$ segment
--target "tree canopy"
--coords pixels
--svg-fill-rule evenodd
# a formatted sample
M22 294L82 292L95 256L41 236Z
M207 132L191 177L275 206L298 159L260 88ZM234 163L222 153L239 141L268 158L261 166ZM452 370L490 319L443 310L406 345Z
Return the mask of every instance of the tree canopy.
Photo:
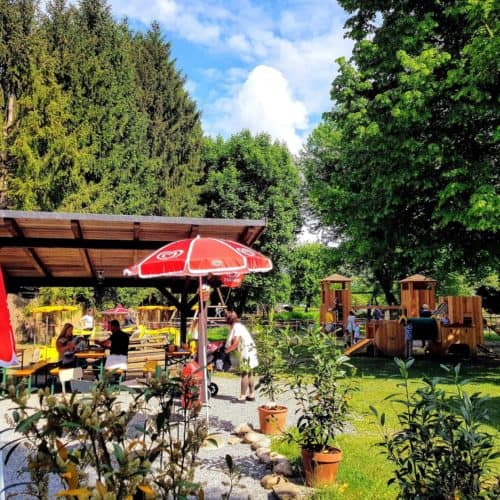
M272 140L268 134L258 134L254 136L248 131L244 131L225 140L220 137L213 139L206 139L203 155L206 175L201 202L206 208L207 217L252 218L267 218L268 224L266 231L254 247L272 259L274 268L271 273L248 276L241 289L235 291L233 298L241 310L247 303L260 304L274 304L282 300L288 300L289 289L284 285L282 272L286 271L290 252L296 233L300 227L300 182L298 169L285 145Z
M493 1L475 2L460 0L445 2L340 0L340 4L352 15L346 25L349 36L356 41L350 61L338 59L339 72L333 83L331 94L334 106L310 137L302 158L313 205L325 223L332 226L343 241L344 253L360 269L368 267L384 289L388 301L394 301L391 291L393 279L419 271L434 274L437 279L450 269L482 276L498 265L497 241L499 228L498 99L496 80L498 73L498 15Z
M38 9L36 2L28 0L3 0L0 17L1 42L0 59L0 104L2 108L2 131L0 176L3 180L2 207L36 210L56 210L126 214L188 215L203 213L198 203L202 138L200 115L184 86L186 80L176 68L170 52L170 45L163 40L157 24L144 34L132 34L126 22L119 23L114 20L105 0L83 0L76 6L61 0L49 1L45 12Z

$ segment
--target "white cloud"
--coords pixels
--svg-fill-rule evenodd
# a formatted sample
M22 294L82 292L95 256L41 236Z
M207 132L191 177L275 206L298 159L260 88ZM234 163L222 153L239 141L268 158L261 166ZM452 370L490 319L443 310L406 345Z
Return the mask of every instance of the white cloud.
M146 2L135 0L111 0L114 14L139 20L146 25L155 19L159 21L168 38L172 36L185 40L208 52L212 69L204 68L205 60L199 59L197 72L204 76L193 82L198 90L210 86L202 95L204 99L199 102L205 126L209 133L223 133L240 124L254 130L264 130L287 141L291 149L297 149L297 140L309 132L303 128L308 120L314 125L321 113L331 108L330 88L336 72L335 58L349 56L352 49L352 42L343 38L343 24L346 16L336 2L320 0L289 0L285 3L262 0L153 0ZM260 116L251 109L245 109L243 101L265 109ZM267 109L280 109L280 116L268 116ZM274 69L276 73L268 72L265 76L259 68ZM217 115L225 110L224 119ZM182 67L183 61L177 63Z
M241 34L230 36L228 40L228 45L231 49L241 53L247 53L251 51L251 47L246 37Z
M233 96L220 99L216 105L224 114L215 127L230 133L234 133L246 128L254 133L267 132L274 138L286 142L292 153L297 153L301 147L302 139L296 131L307 128L307 111L303 103L293 97L288 83L281 72L269 66L259 65L250 72L245 82Z

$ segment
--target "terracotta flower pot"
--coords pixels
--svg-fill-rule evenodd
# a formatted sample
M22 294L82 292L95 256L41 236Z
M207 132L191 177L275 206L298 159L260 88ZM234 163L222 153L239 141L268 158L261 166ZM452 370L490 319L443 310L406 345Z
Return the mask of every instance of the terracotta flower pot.
M258 407L260 428L261 433L270 435L281 434L284 430L286 426L286 420L288 408L284 406L278 405L273 407L261 406Z
M340 461L342 460L342 451L336 448L328 448L326 452L317 452L302 448L302 458L306 482L307 486L316 487L331 485L335 482Z

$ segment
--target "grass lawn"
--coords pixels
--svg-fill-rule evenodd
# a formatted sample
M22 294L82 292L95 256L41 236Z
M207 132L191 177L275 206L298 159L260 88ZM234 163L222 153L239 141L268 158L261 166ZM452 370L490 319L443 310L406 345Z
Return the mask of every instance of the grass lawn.
M338 474L336 486L322 491L318 489L314 499L394 499L397 495L397 488L387 486L387 482L391 475L391 465L376 445L380 438L380 431L374 416L369 409L370 405L375 406L380 413L385 411L388 424L396 429L396 415L400 410L401 406L384 400L388 395L402 392L397 386L400 380L396 366L392 359L358 356L350 359L357 369L356 379L359 390L353 394L351 405L353 416L352 422L353 432L344 434L338 437L338 443L343 452L343 459ZM495 437L498 449L500 445L500 365L491 362L471 361L463 361L461 371L462 377L470 380L464 389L469 393L479 392L490 397L489 405L490 422L484 422L484 429ZM417 387L421 385L422 376L441 376L446 373L440 367L440 362L422 357L417 358L410 372L412 376L412 386ZM294 460L298 460L299 450L296 446L274 440L273 448ZM494 472L500 475L500 459L494 465ZM444 361L449 365L456 364L452 359Z

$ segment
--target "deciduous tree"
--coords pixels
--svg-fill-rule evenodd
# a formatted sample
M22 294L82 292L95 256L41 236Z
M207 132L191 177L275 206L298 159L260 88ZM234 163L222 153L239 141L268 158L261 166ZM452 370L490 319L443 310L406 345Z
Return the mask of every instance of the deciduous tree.
M287 267L291 246L300 227L301 219L299 211L300 199L300 187L299 172L286 146L278 142L273 142L268 134L258 134L253 137L249 131L244 131L225 140L221 138L206 140L204 155L206 174L202 203L206 208L208 217L236 218L267 218L267 229L255 246L273 260L274 268L271 273L248 276L242 287L235 292L234 299L241 310L247 302L255 304L273 304L289 298L279 295L282 288L282 273Z
M354 261L369 267L382 286L389 302L393 300L390 291L394 279L416 271L433 274L446 269L469 270L480 276L498 263L499 198L498 139L498 100L495 83L498 67L498 17L491 1L471 2L460 0L445 2L340 0L340 4L353 14L347 23L348 34L356 41L351 61L339 60L340 71L333 83L331 96L335 106L309 140L303 161L314 204L325 222L335 227Z

